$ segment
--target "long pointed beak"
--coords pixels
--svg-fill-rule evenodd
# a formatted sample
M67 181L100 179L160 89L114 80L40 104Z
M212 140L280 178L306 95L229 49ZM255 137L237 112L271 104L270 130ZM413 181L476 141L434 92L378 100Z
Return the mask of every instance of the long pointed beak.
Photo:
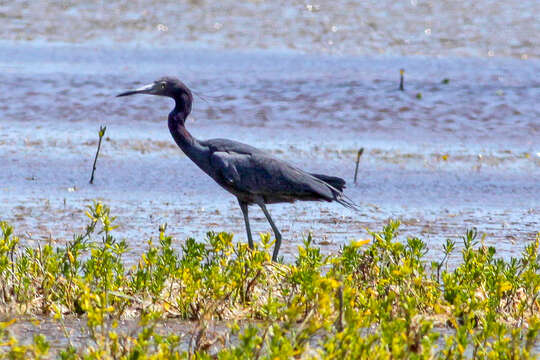
M136 94L153 94L153 92L155 88L155 83L151 83L151 84L146 85L136 89L127 91L116 95L116 97L121 97Z

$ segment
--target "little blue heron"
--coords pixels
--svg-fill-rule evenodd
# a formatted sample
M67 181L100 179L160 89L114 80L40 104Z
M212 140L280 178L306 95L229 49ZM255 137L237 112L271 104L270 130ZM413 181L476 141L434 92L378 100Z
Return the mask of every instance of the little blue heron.
M182 151L202 170L226 190L236 196L244 218L249 246L253 250L253 243L248 214L248 206L254 204L260 206L275 235L275 243L272 260L276 262L281 242L281 235L267 209L266 204L300 201L335 201L349 208L357 209L356 205L344 195L345 181L338 177L306 172L265 152L246 144L226 139L197 140L186 130L185 121L191 111L193 98L191 90L177 78L165 77L148 85L119 94L118 97L136 94L148 94L169 97L175 100L175 106L168 116L168 127L173 138Z

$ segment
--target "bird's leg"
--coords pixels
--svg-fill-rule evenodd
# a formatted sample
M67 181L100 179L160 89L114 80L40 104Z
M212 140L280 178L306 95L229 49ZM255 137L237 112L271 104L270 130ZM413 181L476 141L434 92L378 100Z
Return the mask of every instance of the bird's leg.
M281 234L272 219L263 201L258 203L265 215L272 228L275 235L276 242L274 248L272 259L272 261L276 261L277 260L277 256L280 248L281 242Z
M249 247L252 251L254 248L254 244L252 238L248 214L248 204L240 200L238 200L240 207L242 211L245 223L247 234Z

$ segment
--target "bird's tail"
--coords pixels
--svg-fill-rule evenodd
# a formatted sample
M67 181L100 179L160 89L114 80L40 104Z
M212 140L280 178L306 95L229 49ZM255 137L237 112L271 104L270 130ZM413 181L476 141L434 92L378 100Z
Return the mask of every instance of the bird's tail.
M311 175L324 183L331 191L333 196L333 200L326 199L330 201L335 201L346 207L356 211L360 211L360 209L351 199L344 195L343 191L346 186L345 180L341 178L333 176L312 173Z
M312 173L311 175L328 184L334 188L340 191L344 191L343 190L346 186L346 181L341 178L333 176Z
M360 211L360 209L358 205L356 204L349 198L342 193L341 193L337 196L336 197L336 201L342 205L346 207L356 211Z

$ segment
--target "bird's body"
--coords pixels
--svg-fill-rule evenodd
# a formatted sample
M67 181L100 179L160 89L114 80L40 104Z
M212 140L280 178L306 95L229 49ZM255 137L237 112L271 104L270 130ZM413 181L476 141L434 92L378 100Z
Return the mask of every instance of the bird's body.
M315 175L307 173L258 149L245 144L225 139L213 139L198 142L207 153L208 160L203 164L210 164L209 168L202 165L201 169L214 179L218 184L241 200L249 205L257 203L261 197L266 204L293 202L297 200L324 200L328 201L337 200L340 190L319 179ZM338 178L332 178L338 183L337 187L343 187L344 183L340 184Z
M119 96L143 93L172 97L176 103L168 118L168 126L172 136L179 147L196 165L226 190L236 196L243 213L250 247L253 247L248 215L248 205L256 204L260 206L268 220L276 236L276 242L272 260L276 260L282 236L272 220L266 208L266 204L300 201L336 201L347 207L355 208L355 205L344 196L345 181L337 177L308 173L263 151L249 145L226 139L215 139L200 141L193 137L185 127L185 121L191 110L192 98L190 90L177 79L165 78L142 88L124 93Z

